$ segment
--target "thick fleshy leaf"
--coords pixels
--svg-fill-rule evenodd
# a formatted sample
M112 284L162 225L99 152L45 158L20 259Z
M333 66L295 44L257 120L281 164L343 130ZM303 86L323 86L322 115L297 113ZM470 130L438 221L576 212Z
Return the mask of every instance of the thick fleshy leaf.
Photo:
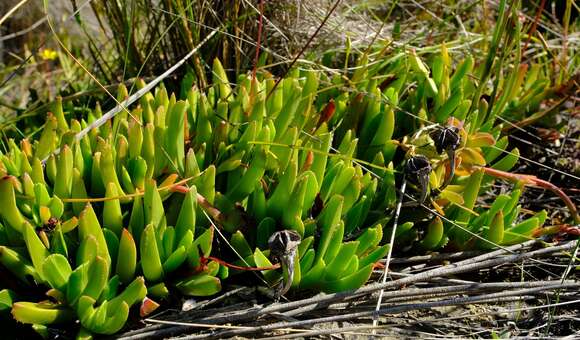
M191 296L208 296L213 295L217 293L221 290L221 283L219 279L215 277L204 274L198 274L187 279L179 281L176 286L183 294Z
M137 259L137 251L135 242L132 236L127 229L123 229L121 234L121 238L119 244L119 252L117 256L116 272L119 276L120 281L124 283L130 282L134 277L136 269Z
M70 322L74 320L74 315L73 311L65 306L46 303L20 302L16 302L12 308L12 315L18 322L29 324L39 324L43 325L52 324L58 324Z
M43 272L44 277L51 287L64 292L72 271L71 267L67 259L63 255L59 254L52 254L45 259L42 266Z

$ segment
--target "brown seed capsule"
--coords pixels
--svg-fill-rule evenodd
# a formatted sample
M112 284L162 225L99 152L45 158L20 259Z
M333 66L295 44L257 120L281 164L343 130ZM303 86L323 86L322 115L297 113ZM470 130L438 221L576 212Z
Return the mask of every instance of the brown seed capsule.
M441 127L436 129L430 133L430 136L434 141L437 152L440 153L451 150L455 151L459 147L461 140L458 127L451 126L449 127Z
M419 204L423 204L426 200L429 182L429 177L432 170L429 160L425 156L421 155L417 155L409 159L408 159L405 165L405 175L413 182L417 183L421 192L420 197L418 201Z
M278 231L271 235L268 241L268 245L271 251L271 255L274 260L280 262L284 272L284 280L276 290L276 297L277 299L288 291L292 285L294 273L294 261L301 239L300 235L296 232L292 230L281 230L283 231Z
M268 245L271 251L271 255L277 260L280 261L283 256L294 250L300 243L301 239L300 235L296 232L292 230L281 230L283 231L278 231L272 234L268 241Z
M456 155L456 151L461 142L461 139L458 128L454 126L438 128L431 132L430 136L433 140L438 153L446 152L449 158L450 172L446 176L444 181L440 187L435 190L436 195L446 188L453 178L455 170Z

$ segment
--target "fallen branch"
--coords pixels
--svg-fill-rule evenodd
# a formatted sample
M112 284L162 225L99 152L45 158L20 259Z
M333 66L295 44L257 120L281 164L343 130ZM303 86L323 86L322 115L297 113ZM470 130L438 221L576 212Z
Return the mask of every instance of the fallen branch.
M380 315L401 313L413 310L472 304L488 303L492 302L496 303L505 301L505 298L510 298L515 297L519 300L527 298L536 298L525 295L551 289L566 288L575 288L580 287L580 283L569 283L571 284L556 285L516 290L491 294L487 294L471 297L458 298L422 303L406 304L382 308L377 312L371 310L340 315L303 320L292 322L281 322L268 325L220 332L209 335L209 334L192 335L180 338L189 340L202 338L222 338L260 332L259 333L286 328L293 328L313 325L321 323L347 321L364 317L371 317L376 313Z
M363 287L356 290L332 294L322 294L306 299L285 303L275 303L268 306L258 306L227 315L211 315L197 319L195 323L220 325L218 324L248 322L273 313L282 312L289 316L302 314L311 311L328 307L332 304L361 297L385 289L398 288L415 283L428 281L440 277L474 271L484 268L488 268L510 263L514 263L531 258L573 249L576 244L575 240L561 245L544 248L519 254L503 255L510 252L527 247L540 241L530 241L522 244L497 250L474 258L434 269L382 284L375 283ZM185 332L192 327L181 325L141 333L137 335L121 337L126 340L140 339L151 336L160 337L174 336ZM561 287L569 287L570 283L560 286L556 285L552 286L547 285L529 288L519 293L523 294L529 294L537 291ZM393 313L399 310L386 308L379 311L381 313ZM405 294L398 292L386 292L387 296L393 297L397 294ZM372 315L373 311L368 311L366 315ZM412 304L414 309L418 304ZM484 297L489 300L490 295ZM456 302L464 300L452 300ZM535 284L530 282L529 286ZM496 258L492 257L504 255ZM432 307L438 305L428 305Z

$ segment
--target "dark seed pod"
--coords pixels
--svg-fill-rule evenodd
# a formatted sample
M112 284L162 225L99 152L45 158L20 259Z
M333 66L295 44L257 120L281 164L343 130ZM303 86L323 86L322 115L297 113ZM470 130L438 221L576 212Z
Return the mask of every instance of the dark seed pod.
M440 127L431 132L430 136L433 140L438 153L445 151L448 156L449 160L450 173L446 174L445 180L440 187L434 190L434 194L436 195L445 189L452 180L455 172L456 151L461 142L461 139L458 128L453 126L447 127Z
M268 245L271 251L271 254L273 258L279 261L282 257L296 249L300 243L301 239L300 235L296 232L292 230L281 230L283 231L278 231L272 234L268 241Z
M448 127L441 127L436 129L430 133L430 136L433 140L435 144L436 149L438 153L442 153L444 151L455 151L459 147L461 140L459 133L459 128L452 126Z
M415 178L419 177L428 176L432 169L428 158L422 155L416 155L406 161L405 167L405 174L411 178Z
M292 284L294 275L295 259L301 239L300 235L296 232L291 230L282 230L274 233L268 240L268 245L271 251L271 256L277 261L281 263L281 266L284 272L284 279L277 288L275 292L276 300L277 300L289 290Z
M429 160L425 156L421 155L417 155L407 160L405 167L405 175L413 182L417 183L421 192L420 197L418 201L419 204L423 204L426 200L429 182L429 177L432 170Z

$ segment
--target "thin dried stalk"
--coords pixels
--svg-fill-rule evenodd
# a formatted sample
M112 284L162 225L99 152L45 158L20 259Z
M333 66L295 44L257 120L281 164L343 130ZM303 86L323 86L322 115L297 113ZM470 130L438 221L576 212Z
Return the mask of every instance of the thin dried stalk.
M572 241L561 245L518 254L502 256L498 258L489 258L493 256L503 255L507 252L529 246L530 242L492 252L457 264L448 265L383 284L372 284L353 291L331 294L321 294L311 298L287 303L277 303L264 307L259 306L228 315L209 316L195 320L196 323L217 324L252 321L272 313L297 310L303 313L309 311L324 308L334 303L346 300L351 300L383 289L396 288L419 282L424 282L439 277L468 272L510 263L515 263L538 256L570 250L576 246L576 242ZM177 326L164 329L141 333L135 336L123 337L121 339L139 339L149 336L170 336L180 334L187 331L190 327L184 326ZM516 292L523 294L529 294L543 289L559 287L555 285L524 289ZM380 314L397 312L397 309L386 309L379 310ZM367 312L366 316L372 316L372 312ZM514 292L505 292L500 294L510 294ZM491 294L484 297L490 299ZM564 284L562 288L570 284ZM410 304L415 306L418 304Z
M432 302L408 304L383 308L378 311L379 315L401 313L412 310L427 309L438 307L442 307L495 302L503 302L505 298L515 297L520 300L529 294L552 289L565 288L573 288L580 287L580 283L571 283L563 285L556 284L556 285L509 291L491 294L487 294L471 297L449 299ZM374 316L376 312L374 310L366 311L326 317L290 322L283 322L267 325L215 333L211 335L206 334L202 335L193 335L180 338L180 339L187 340L203 338L222 338L246 334L261 333L282 328L293 328L307 326L321 323L347 321L355 319Z

